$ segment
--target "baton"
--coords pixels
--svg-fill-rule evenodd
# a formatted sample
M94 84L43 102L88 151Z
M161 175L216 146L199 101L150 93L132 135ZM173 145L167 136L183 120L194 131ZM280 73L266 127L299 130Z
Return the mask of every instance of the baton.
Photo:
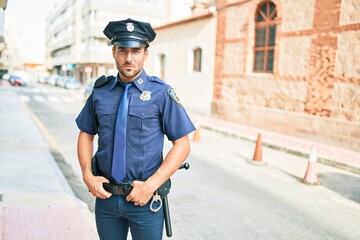
M166 195L163 200L163 208L164 218L166 233L167 237L171 237L172 235L172 231L170 215L169 211L168 198ZM183 169L188 170L190 166L189 163L185 162L180 166L178 170Z
M166 232L167 237L171 237L172 235L172 230L170 216L168 202L168 200L167 195L163 200L163 209L164 217Z

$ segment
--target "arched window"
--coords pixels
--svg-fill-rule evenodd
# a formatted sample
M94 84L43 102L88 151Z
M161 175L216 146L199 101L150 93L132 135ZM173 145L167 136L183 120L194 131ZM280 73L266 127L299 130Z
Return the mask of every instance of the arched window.
M197 48L193 50L193 71L196 72L201 72L202 53L202 49L201 48Z
M270 1L266 1L258 6L256 13L255 37L254 58L254 72L273 72L274 53L275 47L276 21L277 14L276 11L276 5Z

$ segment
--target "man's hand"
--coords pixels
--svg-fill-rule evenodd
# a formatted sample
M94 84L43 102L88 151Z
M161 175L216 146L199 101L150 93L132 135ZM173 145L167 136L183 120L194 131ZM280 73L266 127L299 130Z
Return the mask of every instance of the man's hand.
M147 182L138 181L134 181L130 184L133 188L131 192L126 198L127 201L131 201L137 206L144 206L150 199L155 191Z
M104 177L100 176L95 176L91 175L93 176L88 176L84 181L92 195L99 198L104 199L108 198L112 196L112 194L108 192L103 188L103 184L104 182L108 183L110 181Z

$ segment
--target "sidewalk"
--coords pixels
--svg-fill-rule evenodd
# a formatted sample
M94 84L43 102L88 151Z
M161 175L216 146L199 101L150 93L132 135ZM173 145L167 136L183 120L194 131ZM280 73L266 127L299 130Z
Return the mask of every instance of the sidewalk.
M6 240L15 239L35 240L48 239L59 239L63 240L72 239L97 239L96 230L93 217L85 204L76 198L49 151L48 145L19 100L17 95L4 87L1 91L0 98L0 113L2 125L0 129L0 163L1 167L0 182L0 239Z
M315 145L317 150L318 162L342 169L353 173L360 174L360 153L341 148L299 138L279 133L256 128L210 117L202 116L204 115L191 114L194 123L199 125L197 127L208 129L222 133L227 135L252 141L256 141L258 134L261 134L263 145L283 151L308 158L311 151L311 147Z

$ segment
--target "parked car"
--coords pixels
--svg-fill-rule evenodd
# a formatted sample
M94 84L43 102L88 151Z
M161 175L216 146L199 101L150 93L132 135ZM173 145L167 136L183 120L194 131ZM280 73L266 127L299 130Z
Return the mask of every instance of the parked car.
M74 77L68 77L66 81L65 82L65 88L68 89L79 89L81 85L81 82L77 79Z
M2 78L4 80L9 81L9 80L11 76L11 75L7 73L3 75Z
M38 83L42 83L44 84L48 82L49 78L49 73L47 72L40 72L39 74L38 72L37 81Z
M47 83L53 86L57 85L56 84L56 82L59 77L59 75L57 74L53 74L49 77L49 81L48 79Z
M9 82L12 86L25 86L27 85L26 81L23 80L20 76L14 75L10 75Z
M56 84L56 86L63 87L65 87L65 84L68 78L68 76L61 76L57 79Z

